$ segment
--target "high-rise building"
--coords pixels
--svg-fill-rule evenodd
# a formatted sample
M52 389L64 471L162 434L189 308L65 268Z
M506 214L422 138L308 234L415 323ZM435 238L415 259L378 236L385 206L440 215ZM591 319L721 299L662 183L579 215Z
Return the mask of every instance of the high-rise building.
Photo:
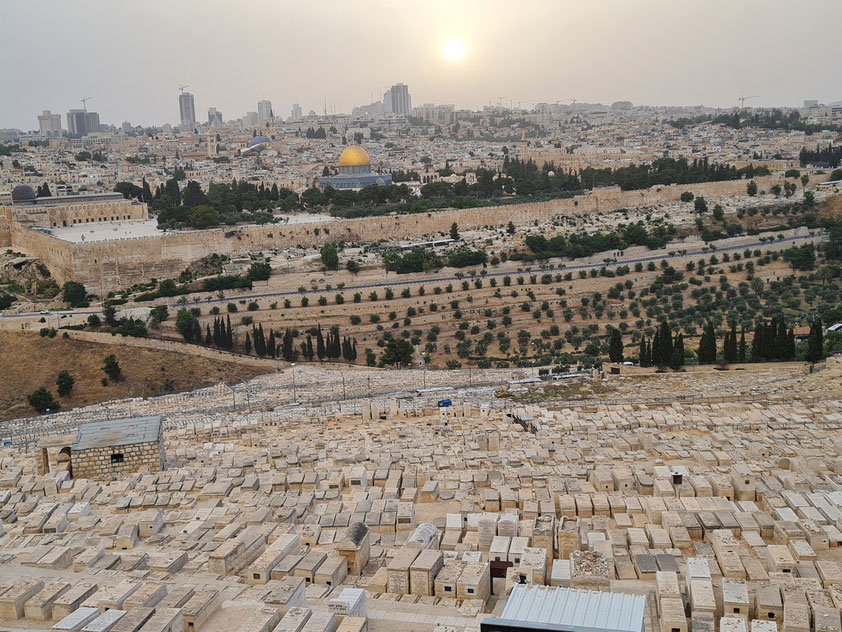
M390 90L390 108L388 111L400 116L408 116L411 112L412 108L411 101L411 97L408 90L408 85L399 83L392 86ZM384 100L384 110L385 108L385 98Z
M814 99L810 99L808 100L804 100L804 106L802 106L806 109L817 108L819 104L818 100Z
M261 100L257 102L258 118L258 123L264 123L271 120L273 117L272 106L271 101L267 100Z
M258 123L258 114L255 112L247 112L245 116L242 119L244 127L255 127Z
M53 137L62 136L61 114L53 114L48 110L44 110L41 115L38 116L39 129L41 136Z
M208 123L211 127L215 127L223 125L223 119L221 111L219 111L214 107L210 107L208 110Z
M128 121L124 121L121 126L122 131L126 133L130 133L132 130L132 126L130 122Z
M86 114L86 120L87 134L95 133L101 131L101 127L100 120L98 113L87 111Z
M392 106L392 94L391 89L387 89L383 95L382 108L383 113L393 113Z
M294 123L302 120L302 109L298 103L294 103L292 107L291 114L291 119Z
M80 137L100 131L100 122L98 113L94 112L90 112L83 109L70 109L67 114L67 126L69 135L75 137Z
M193 127L196 123L196 119L194 99L193 95L188 92L182 92L179 96L180 119L182 127Z

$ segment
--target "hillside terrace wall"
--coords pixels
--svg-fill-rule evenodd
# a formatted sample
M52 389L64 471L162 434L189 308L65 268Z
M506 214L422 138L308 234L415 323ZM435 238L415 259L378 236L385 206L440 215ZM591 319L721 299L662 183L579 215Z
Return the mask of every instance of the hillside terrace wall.
M691 191L697 196L718 197L745 194L746 180L682 185L656 186L646 190L622 191L617 187L598 188L586 195L541 202L413 214L362 218L290 225L247 226L164 234L159 236L111 241L71 243L14 224L11 233L11 247L42 260L59 282L76 279L95 293L103 293L147 281L153 277L161 279L177 276L190 263L214 253L236 257L259 251L299 246L310 247L330 243L416 238L423 235L445 234L455 221L462 230L493 226L505 226L510 220L517 225L548 221L558 216L584 215L624 208L634 208L678 201L682 192ZM784 182L782 175L754 178L761 191ZM813 176L814 183L827 177Z

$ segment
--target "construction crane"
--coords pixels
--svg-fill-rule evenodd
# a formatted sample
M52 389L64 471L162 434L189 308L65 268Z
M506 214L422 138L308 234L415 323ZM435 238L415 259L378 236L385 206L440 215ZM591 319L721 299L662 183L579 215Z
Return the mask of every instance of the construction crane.
M190 87L187 85L183 85L179 87L180 92L183 93L185 88Z
M91 97L85 97L87 98L82 98L81 101L82 102L84 111L87 111L86 106L86 102L91 99L93 98Z
M751 99L758 98L759 95L753 95L751 96L742 96L738 98L741 104L741 109L744 109L744 105L746 100Z

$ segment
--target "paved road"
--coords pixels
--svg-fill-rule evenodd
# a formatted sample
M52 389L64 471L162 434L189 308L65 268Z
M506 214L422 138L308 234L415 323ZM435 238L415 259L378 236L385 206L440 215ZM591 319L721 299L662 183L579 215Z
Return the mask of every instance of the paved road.
M771 244L777 245L826 239L829 234L825 232L818 232L807 235L793 235L772 241L756 241L715 248L699 249L691 251L665 253L661 252L645 257L621 258L607 264L603 262L566 265L562 268L555 268L554 273L561 271L572 272L583 270L598 269L608 266L615 267L625 265L644 264L677 258L686 258L696 256L709 256L715 254L767 247ZM311 289L303 291L288 291L252 294L242 296L189 301L185 303L168 303L169 307L196 307L204 305L221 304L230 302L232 298L246 298L252 300L295 297L311 294L325 295L326 289ZM398 278L389 281L356 285L347 285L338 291L345 292L359 290L372 290L381 288L451 282L458 282L465 279L455 276L402 280ZM101 309L88 309L61 311L52 315L65 313L77 315L102 314ZM41 315L40 311L15 314L2 314L0 318L10 319L19 318L28 318ZM486 273L482 278L500 278L517 274L510 271L500 271ZM159 303L127 303L122 309L149 307Z

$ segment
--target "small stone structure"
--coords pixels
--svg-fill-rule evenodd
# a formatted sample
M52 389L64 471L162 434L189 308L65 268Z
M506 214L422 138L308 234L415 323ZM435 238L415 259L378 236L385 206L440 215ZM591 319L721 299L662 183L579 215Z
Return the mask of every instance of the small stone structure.
M75 441L71 447L71 461L73 475L77 478L104 479L115 479L121 475L136 472L142 469L152 472L164 469L165 458L161 420L160 416L149 416L88 423L82 426Z

